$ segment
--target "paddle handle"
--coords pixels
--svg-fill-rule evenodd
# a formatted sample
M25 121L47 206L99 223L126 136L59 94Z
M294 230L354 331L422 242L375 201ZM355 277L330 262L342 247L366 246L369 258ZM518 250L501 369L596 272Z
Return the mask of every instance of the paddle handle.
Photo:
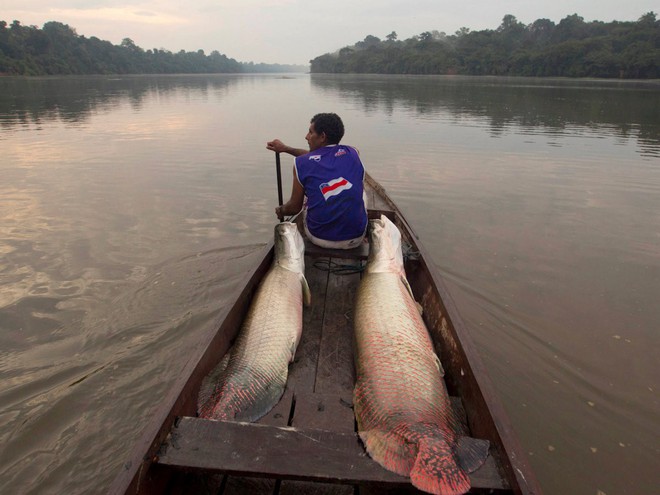
M283 205L282 181L281 178L281 169L280 152L275 152L276 162L276 174L277 178L278 198L278 205L281 206ZM284 217L280 217L280 221L282 221Z

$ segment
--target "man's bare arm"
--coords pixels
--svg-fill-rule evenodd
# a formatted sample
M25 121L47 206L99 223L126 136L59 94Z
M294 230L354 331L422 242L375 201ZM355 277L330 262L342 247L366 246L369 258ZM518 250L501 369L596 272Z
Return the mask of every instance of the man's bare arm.
M267 142L267 149L277 152L290 154L295 157L303 155L309 152L309 150L297 148L294 148L285 144L278 139L276 139L271 141Z

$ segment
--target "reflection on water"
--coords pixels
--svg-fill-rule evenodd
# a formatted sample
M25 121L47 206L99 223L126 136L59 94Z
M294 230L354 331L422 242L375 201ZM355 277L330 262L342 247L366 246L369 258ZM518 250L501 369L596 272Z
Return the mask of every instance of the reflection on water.
M347 98L359 98L365 112L376 110L391 115L395 106L404 106L420 118L447 110L457 119L466 116L487 118L494 138L510 125L516 125L521 133L542 134L561 133L568 128L577 133L580 128L637 140L642 155L660 156L660 131L656 111L660 104L660 81L580 80L488 77L474 78L455 76L335 76L312 74L311 79L315 88ZM202 98L236 84L241 79L228 76L139 76L67 78L0 78L0 126L7 129L58 119L73 124L85 121L93 112L110 110L126 98L137 112L148 95L163 98L174 92Z
M378 76L314 76L287 77L251 75L35 78L0 78L0 392L0 486L9 493L91 493L108 484L162 394L185 364L179 359L206 332L253 260L256 246L272 236L276 196L274 162L264 143L275 137L302 147L310 116L319 111L337 111L347 124L346 143L358 146L367 167L404 210L444 276L547 493L651 493L658 484L658 379L660 264L660 120L660 92L656 82ZM285 190L291 179L290 162L284 160Z
M43 122L58 120L74 125L85 121L96 112L108 112L127 100L135 111L139 111L146 97L167 98L176 93L185 97L206 98L211 93L224 92L239 80L230 76L173 76L93 76L76 78L58 77L30 78L0 78L0 127L7 130L28 125L37 126Z
M311 78L314 86L320 90L358 100L365 112L376 111L391 115L396 107L405 107L419 119L435 115L439 112L449 112L460 124L463 117L487 119L492 138L500 135L511 126L516 126L518 132L525 134L562 134L568 129L573 133L592 131L602 134L637 140L641 155L660 157L660 127L657 111L660 106L660 81L618 81L515 78L474 78L455 76L397 76L385 78L374 76L333 76L312 74Z

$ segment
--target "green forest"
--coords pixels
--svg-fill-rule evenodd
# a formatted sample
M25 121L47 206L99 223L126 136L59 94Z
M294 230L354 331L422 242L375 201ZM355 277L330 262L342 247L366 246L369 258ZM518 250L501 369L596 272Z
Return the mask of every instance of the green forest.
M311 61L311 73L447 74L552 77L637 78L660 78L660 24L654 12L649 12L634 22L585 22L583 18L575 14L566 17L556 24L549 19L540 19L528 25L521 23L512 15L505 15L499 28L492 30L472 31L463 27L453 35L429 30L402 42L394 31L382 40L372 35L335 53L322 55Z
M451 36L433 29L401 41L394 30L382 40L372 35L335 53L322 55L310 61L311 73L447 74L551 77L644 78L660 78L660 22L653 11L641 16L637 21L587 22L577 14L569 15L558 23L541 18L526 26L511 15L504 16L501 25L493 30L472 31L464 26ZM95 37L80 36L68 25L54 21L48 22L41 27L25 26L15 20L10 24L0 20L0 75L131 74L286 72L301 72L307 70L306 66L239 62L216 51L206 55L203 50L175 53L162 49L143 49L126 37L119 46Z
M0 75L25 75L29 76L44 75L93 74L164 74L187 73L234 73L257 72L301 72L307 70L305 66L253 63L241 63L215 50L207 56L203 50L192 52L180 51L176 53L160 49L144 49L136 45L130 38L125 38L119 46L93 37L79 36L74 29L65 24L53 21L45 23L41 29L35 26L24 26L16 20L9 25L4 21L0 21Z

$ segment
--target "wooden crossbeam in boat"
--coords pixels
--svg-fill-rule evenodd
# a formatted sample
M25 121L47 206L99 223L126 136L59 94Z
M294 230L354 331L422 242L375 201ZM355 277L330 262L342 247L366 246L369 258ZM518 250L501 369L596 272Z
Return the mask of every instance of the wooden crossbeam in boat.
M219 472L240 475L316 481L330 483L351 484L372 483L392 485L409 485L408 479L385 470L368 456L355 433L272 426L253 423L225 422L183 417L171 433L158 456L158 464L194 471ZM497 490L506 488L496 469L492 456L489 456L484 466L470 475L472 487Z

